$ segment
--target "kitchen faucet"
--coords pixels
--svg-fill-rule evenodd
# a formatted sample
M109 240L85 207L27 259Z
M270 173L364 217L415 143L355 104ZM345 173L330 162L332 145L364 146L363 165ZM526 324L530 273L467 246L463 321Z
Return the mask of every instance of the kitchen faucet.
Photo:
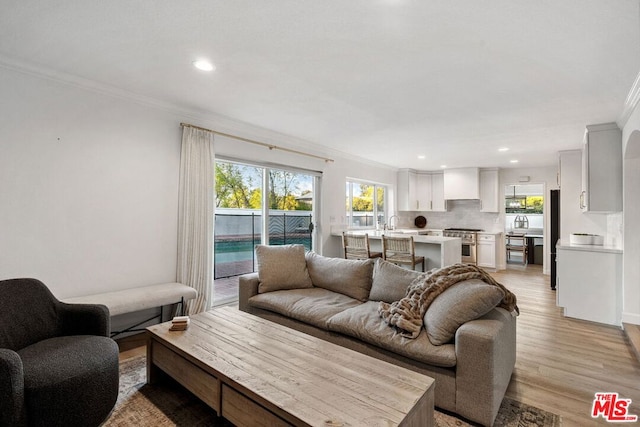
M396 225L392 224L392 219L395 218L397 219L397 215L392 215L389 219L387 229L390 230L394 230Z

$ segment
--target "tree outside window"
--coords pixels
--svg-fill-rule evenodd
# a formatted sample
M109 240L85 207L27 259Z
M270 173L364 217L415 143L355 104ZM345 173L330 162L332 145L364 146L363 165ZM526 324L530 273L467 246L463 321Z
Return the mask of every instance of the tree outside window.
M263 168L254 167L227 162L216 161L216 208L262 209L262 180ZM312 210L312 204L311 181L310 176L288 171L267 169L269 186L268 205L270 209L283 210L303 210L308 211Z
M363 182L348 182L346 184L346 209L349 226L371 227L376 225L376 223L383 224L386 218L385 207L385 200L386 186Z

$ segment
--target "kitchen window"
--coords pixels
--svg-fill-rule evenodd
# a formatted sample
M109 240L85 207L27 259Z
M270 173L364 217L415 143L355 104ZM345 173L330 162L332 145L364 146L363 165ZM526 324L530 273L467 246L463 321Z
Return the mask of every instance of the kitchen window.
M349 227L364 227L369 228L374 227L378 224L384 224L387 218L386 209L386 203L387 187L380 184L364 181L348 180L346 183L346 222Z

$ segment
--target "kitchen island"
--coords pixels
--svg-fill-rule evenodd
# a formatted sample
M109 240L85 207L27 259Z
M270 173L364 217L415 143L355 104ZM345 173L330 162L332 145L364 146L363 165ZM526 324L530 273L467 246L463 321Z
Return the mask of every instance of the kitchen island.
M415 242L416 256L425 256L425 270L452 265L461 262L462 244L460 238L434 236L422 235L404 232L368 230L344 230L350 233L362 235L368 234L372 251L382 252L382 235L397 236L412 236ZM341 238L343 231L332 231L332 235Z

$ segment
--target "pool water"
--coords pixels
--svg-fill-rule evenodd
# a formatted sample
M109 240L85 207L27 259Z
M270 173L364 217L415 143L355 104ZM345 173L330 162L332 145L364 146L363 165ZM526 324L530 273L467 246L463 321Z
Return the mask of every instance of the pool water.
M255 245L259 244L259 240L254 242L250 240L221 240L214 243L214 266L226 263L231 263L247 261L252 261L254 258L254 249ZM293 238L291 237L286 239L286 244L303 244L306 250L311 250L311 238ZM270 245L283 245L285 240L281 238L270 238Z

